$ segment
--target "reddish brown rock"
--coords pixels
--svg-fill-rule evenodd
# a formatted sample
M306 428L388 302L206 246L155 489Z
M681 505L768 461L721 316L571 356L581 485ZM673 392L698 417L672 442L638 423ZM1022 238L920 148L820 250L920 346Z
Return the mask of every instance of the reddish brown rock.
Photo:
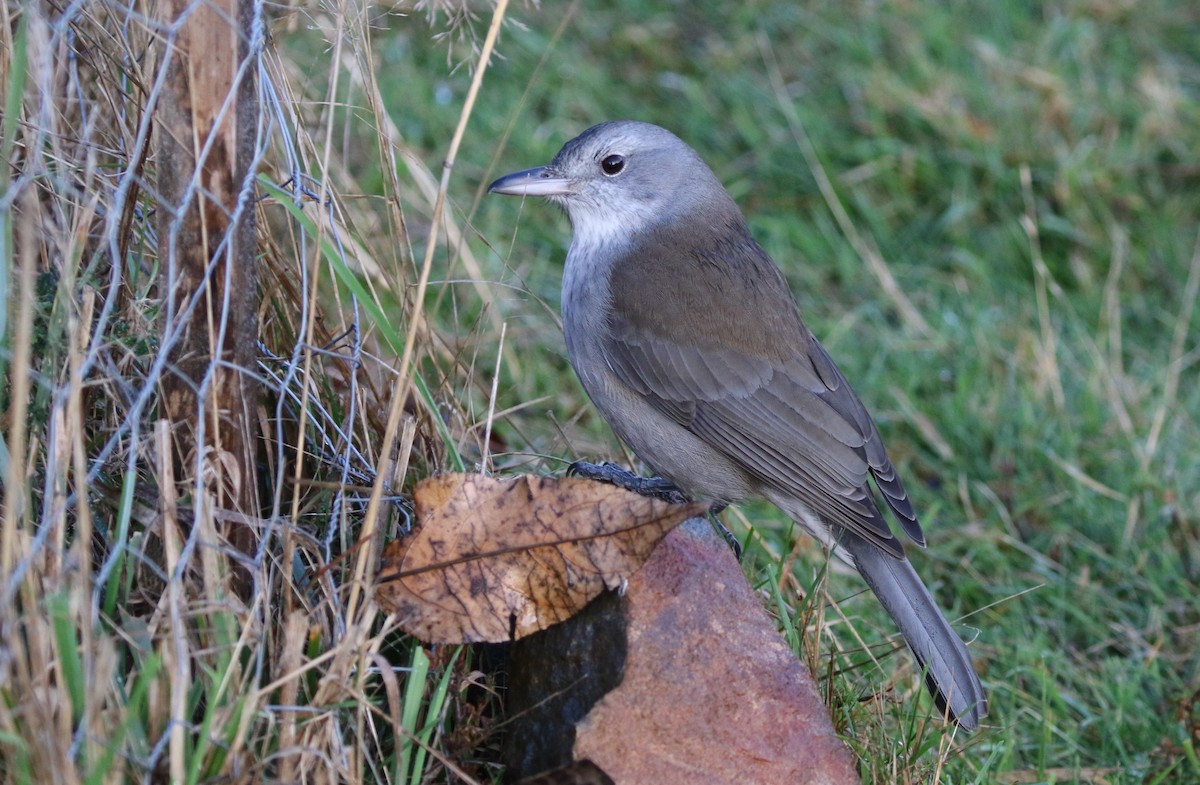
M834 732L827 711L809 671L792 653L748 584L728 547L714 534L706 522L691 520L668 535L630 582L625 596L627 653L621 685L604 696L576 728L575 759L590 759L619 785L662 785L669 783L836 785L859 782L850 753Z

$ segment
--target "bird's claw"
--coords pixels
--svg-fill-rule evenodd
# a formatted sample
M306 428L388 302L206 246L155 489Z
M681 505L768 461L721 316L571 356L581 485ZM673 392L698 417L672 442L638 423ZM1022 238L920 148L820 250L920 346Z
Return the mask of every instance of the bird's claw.
M673 484L664 478L658 477L643 477L612 462L603 462L598 464L582 461L577 461L570 464L566 471L567 476L575 476L608 483L643 496L654 498L674 504L686 503L691 500ZM712 505L708 513L711 522L734 552L736 558L740 561L742 554L741 545L731 531L723 525L717 516L727 505L721 501Z
M723 523L718 516L719 512L727 505L723 504L714 504L708 513L708 517L711 523L734 553L736 560L740 563L743 553L742 546L733 533Z
M568 466L567 475L605 482L641 495L675 504L687 503L689 499L674 485L662 477L644 478L614 463L606 462L595 464L583 461L576 461Z

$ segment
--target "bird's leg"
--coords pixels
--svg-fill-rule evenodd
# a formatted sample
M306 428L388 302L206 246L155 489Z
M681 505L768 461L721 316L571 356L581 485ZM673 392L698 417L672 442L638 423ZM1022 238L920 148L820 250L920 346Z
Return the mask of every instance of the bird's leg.
M676 504L687 503L690 499L674 485L662 477L644 478L616 464L607 461L597 464L581 461L576 461L568 466L567 475L605 482L641 495Z
M691 500L672 483L661 477L643 477L614 463L606 462L595 464L583 461L575 461L567 467L567 475L605 482L641 495L676 504L686 503ZM728 506L723 502L714 502L706 515L710 521L734 552L736 558L740 561L742 553L741 547L735 536L716 516Z
M740 543L736 538L732 531L728 529L718 517L719 513L728 506L724 503L714 503L710 508L707 515L711 523L733 551L737 561L740 562L743 554L742 548Z

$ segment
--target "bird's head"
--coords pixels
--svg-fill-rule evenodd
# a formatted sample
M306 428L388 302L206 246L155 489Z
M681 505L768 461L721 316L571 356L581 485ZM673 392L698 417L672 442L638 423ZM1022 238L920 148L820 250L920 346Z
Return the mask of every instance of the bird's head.
M653 125L634 121L613 121L596 125L565 144L549 165L517 172L499 178L488 187L489 193L543 197L565 208L572 225L576 243L609 243L630 238L665 221L677 229L696 221L711 225L736 207L710 169L689 146L669 131Z

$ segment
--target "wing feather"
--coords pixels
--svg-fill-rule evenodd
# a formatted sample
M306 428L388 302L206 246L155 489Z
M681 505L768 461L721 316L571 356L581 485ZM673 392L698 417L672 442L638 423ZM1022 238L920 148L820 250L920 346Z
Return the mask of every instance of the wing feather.
M904 553L869 491L867 478L874 477L877 487L909 536L921 545L925 544L916 516L871 418L823 349L810 335L800 335L799 345L816 348L780 360L681 343L625 325L614 331L605 349L609 364L619 379L664 413L724 453L762 483L794 496L826 520L844 525L897 557Z
M765 485L793 495L824 518L850 528L896 556L902 552L869 489L870 477L908 536L923 547L924 538L911 503L867 411L833 361L804 325L781 271L752 238L735 209L715 232L676 224L659 226L630 246L630 258L612 266L610 313L601 351L616 376L649 403L715 447ZM726 310L712 311L711 302L737 303Z

